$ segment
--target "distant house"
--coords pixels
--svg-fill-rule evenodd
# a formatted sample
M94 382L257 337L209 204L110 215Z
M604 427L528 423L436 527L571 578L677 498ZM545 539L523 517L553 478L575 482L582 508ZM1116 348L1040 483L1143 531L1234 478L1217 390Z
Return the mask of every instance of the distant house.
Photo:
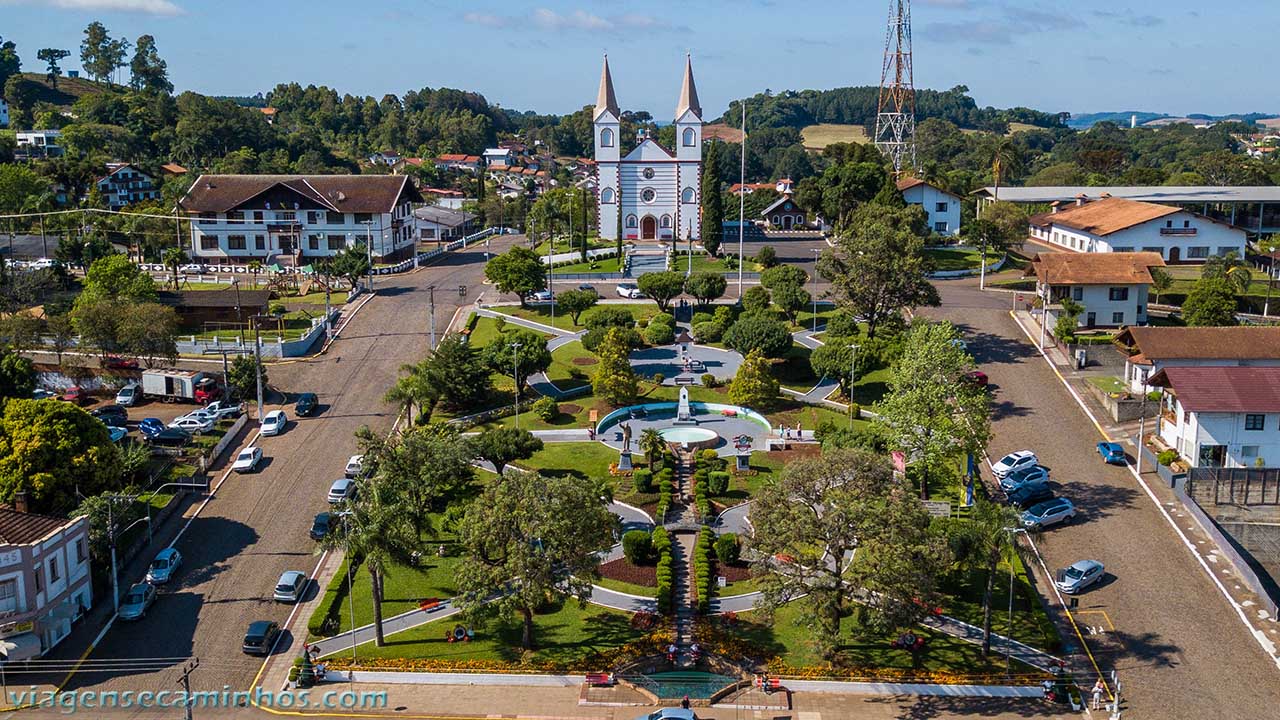
M906 203L923 207L928 215L928 226L933 233L944 236L953 237L959 234L961 225L961 197L918 178L905 177L897 181L897 187Z
M398 174L404 174L408 169L422 166L423 162L422 158L408 158L402 157L392 165L392 172Z
M1280 367L1280 326L1238 326L1234 327L1127 327L1117 334L1114 342L1127 352L1124 378L1132 392L1144 392L1144 387L1155 373L1168 367Z
M276 262L304 264L313 258L330 257L353 245L369 242L376 262L394 262L410 257L417 239L411 205L423 198L405 175L200 175L178 205L191 219L192 255L201 259Z
M1084 253L1145 252L1157 253L1170 264L1203 262L1212 255L1224 255L1232 250L1243 258L1246 246L1246 231L1223 222L1174 206L1109 197L1091 201L1081 196L1072 204L1055 203L1053 211L1033 216L1030 220L1030 236L1035 239L1071 251Z
M158 293L158 299L161 304L173 307L183 328L202 332L209 324L231 327L249 323L252 317L268 314L271 291L229 288L220 290L200 290L173 292L165 291Z
M748 195L757 190L766 190L775 189L775 183L736 183L730 186L729 192L732 194L739 194Z
M440 241L449 242L459 239L476 231L476 215L457 209L431 205L415 209L414 214L419 232L419 239L424 242L433 242Z
M489 148L484 151L483 156L483 160L485 167L492 168L497 165L508 166L514 165L516 160L516 155L512 150L503 148Z
M1280 367L1165 367L1150 377L1150 385L1165 389L1158 431L1160 438L1193 467L1247 467L1280 465L1280 389Z
M82 617L93 605L88 542L88 515L67 519L28 512L25 493L19 492L12 506L0 506L0 641L6 649L5 665L38 657L50 650L69 635L74 621Z
M161 165L161 170L164 175L173 177L185 175L188 171L186 168L176 163L169 163Z
M390 167L394 166L402 158L399 154L390 150L383 150L374 153L368 157L368 161L372 164L377 165L381 164Z
M107 174L96 181L95 186L110 210L119 210L135 203L160 198L160 191L150 175L127 163L107 163Z
M1113 253L1105 254L1040 253L1034 257L1028 274L1037 277L1037 295L1048 300L1046 306L1046 321L1051 328L1063 311L1062 300L1069 298L1083 305L1084 309L1079 318L1078 326L1085 329L1122 327L1128 325L1145 325L1147 321L1148 294L1151 282L1150 267L1164 267L1164 261L1155 253Z
M448 169L454 170L475 171L481 168L482 160L481 156L461 154L442 154L435 159L434 163L436 168L441 170Z
M784 194L763 210L760 214L768 228L776 230L788 230L807 226L807 214L796 202L790 194Z
M15 159L31 159L61 157L64 153L64 149L58 144L61 136L61 130L44 130L19 131L15 133L17 145L15 155Z
M266 119L269 124L274 124L277 116L277 109L273 107L264 107L259 109Z

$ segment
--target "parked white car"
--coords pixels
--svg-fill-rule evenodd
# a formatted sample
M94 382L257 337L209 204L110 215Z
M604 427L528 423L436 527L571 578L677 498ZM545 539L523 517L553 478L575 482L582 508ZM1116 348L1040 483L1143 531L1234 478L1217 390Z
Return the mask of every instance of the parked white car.
M281 434L284 430L287 424L287 418L283 410L276 410L266 413L262 419L260 431L263 436L273 436Z
M196 263L192 263L181 266L180 272L186 274L202 274L205 269L204 265Z
M992 471L997 479L1003 479L1012 471L1025 467L1029 467L1038 464L1038 459L1034 452L1027 450L1021 450L1010 453L1003 457L992 465Z
M53 268L55 264L55 260L48 258L39 258L39 259L32 261L26 265L27 268L36 270Z
M301 571L291 570L283 573L277 582L273 595L273 599L279 602L296 603L300 601L305 593L309 581L307 575Z
M352 455L349 459L345 467L345 474L347 478L354 478L361 474L363 467L363 455Z
M243 410L243 403L237 403L233 404L224 400L218 400L207 405L198 412L206 414L212 414L216 419L220 420L225 418L232 419L239 417Z
M169 423L168 427L173 428L178 428L191 433L200 433L207 432L213 429L215 423L213 419L193 416L185 416L176 419Z
M115 399L115 403L123 407L133 407L142 397L142 390L139 384L135 383L129 383L119 390Z
M631 299L641 299L645 297L644 293L639 290L638 286L634 283L622 283L616 286L616 293L621 297Z
M246 473L255 471L263 456L261 448L251 446L241 451L237 456L232 467L233 471L240 473Z

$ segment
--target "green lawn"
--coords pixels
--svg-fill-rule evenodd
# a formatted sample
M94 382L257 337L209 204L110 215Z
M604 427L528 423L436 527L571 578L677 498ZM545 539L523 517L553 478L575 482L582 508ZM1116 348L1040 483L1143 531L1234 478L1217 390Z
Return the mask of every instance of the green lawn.
M499 331L498 318L478 317L469 337L469 343L476 349L482 348L498 338L499 332L510 332L518 329L536 333L545 338L550 338L552 335L516 325L510 322L505 322L503 329Z
M1086 381L1108 394L1115 393L1124 393L1128 391L1128 387L1121 378L1115 376L1089 375Z
M382 605L383 618L387 618L417 608L420 600L431 598L446 599L456 596L458 592L453 579L456 568L461 564L461 558L454 556L438 557L433 553L425 553L418 567L393 566L384 579L384 599ZM353 603L357 626L373 623L373 609L370 578L366 567L361 565L353 576L354 593L349 597ZM351 615L348 600L344 598L340 615L339 633L347 631L351 625ZM452 540L446 540L444 544L451 554L459 551ZM434 548L441 543L432 542L427 547Z
M622 262L617 256L612 257L601 258L565 265L560 265L551 270L552 275L575 273L620 273Z
M574 331L585 329L582 324L575 325L568 314L557 310L553 321L551 308L547 304L527 307L509 306L496 309L495 311L548 325L561 329ZM599 305L595 307L621 308L630 312L637 321L650 318L659 313L656 304L652 301L640 303L630 303L610 304L606 306ZM578 319L584 321L595 309L586 310Z
M316 312L298 310L290 311L284 315L284 329L280 330L275 323L261 327L259 332L264 342L269 340L274 341L278 335L286 341L299 339L312 328L312 318L320 318L323 314L323 309ZM206 330L193 333L186 331L180 333L178 337L189 337L193 335L198 339L209 340L217 337L228 343L234 343L242 336L238 328L223 328L215 330ZM255 336L255 331L246 326L243 333L245 342L251 344Z
M933 248L926 248L925 252L926 256L932 259L936 271L944 271L975 270L979 268L980 251L972 249ZM988 263L999 260L1000 254L989 252L986 257Z
M567 236L561 236L554 239L555 246L551 254L560 254L581 249L581 240L571 244ZM603 241L590 236L587 241L587 249L591 250L617 247L614 241ZM534 249L535 253L541 256L547 256L550 243L544 239Z
M828 421L838 424L846 424L850 421L846 414L838 410L824 406L807 405L794 400L784 398L778 402L778 407L773 411L765 414L776 429L782 422L793 429L798 421L802 424L802 429L813 430L824 421Z
M279 301L289 306L294 304L317 305L322 307L325 303L325 293L322 291L315 291L302 296L294 296L281 298ZM332 291L329 296L329 301L331 306L336 307L343 304L347 301L348 291Z
M543 450L535 454L531 458L516 462L520 467L536 470L545 475L554 477L565 476L573 476L583 479L609 477L609 464L617 462L619 452L598 442L571 442L569 443L545 443Z
M602 577L594 583L597 585L618 592L650 598L656 597L656 587L645 586L614 579Z
M1056 652L1060 645L1056 629L1045 613L1042 604L1027 577L1025 568L1019 560L1014 567L1013 637L1020 642L1050 652ZM985 572L975 571L953 579L942 587L949 597L943 606L944 613L978 627L982 626L982 597L985 585ZM1001 635L1009 635L1009 564L1002 563L997 570L993 585L992 616L992 632Z
M447 643L443 636L460 622L455 617L429 623L388 637L385 645L379 648L369 644L358 646L358 658L362 662L405 658L454 662L482 662L497 665L522 662L533 665L544 663L569 666L588 661L593 656L641 639L646 633L630 627L628 614L589 605L582 609L573 600L547 608L535 615L534 641L537 649L527 654L520 648L521 624L515 616L502 616L471 626L475 633L475 640L465 643ZM340 654L333 657L333 661L343 662L346 656Z
M820 380L813 372L809 359L813 349L794 343L782 360L771 365L771 371L782 387L804 393L813 388Z
M589 385L594 374L597 360L596 355L585 349L580 342L575 341L557 348L552 354L553 361L547 372L548 377L560 390L568 390L583 386Z

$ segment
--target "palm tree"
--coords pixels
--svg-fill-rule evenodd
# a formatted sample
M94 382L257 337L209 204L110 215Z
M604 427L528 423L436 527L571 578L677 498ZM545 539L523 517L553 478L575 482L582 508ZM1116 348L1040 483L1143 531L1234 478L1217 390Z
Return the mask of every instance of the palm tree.
M985 498L977 498L965 535L966 548L961 561L969 567L985 573L985 584L982 603L983 611L983 630L982 653L984 658L989 655L991 641L992 609L995 579L999 565L1003 562L1011 566L1016 559L1029 559L1030 552L1017 542L1016 535L1020 528L1019 513L1015 508L995 503Z
M427 381L426 372L426 361L416 364L403 364L400 369L401 373L405 373L384 395L384 402L401 405L404 411L406 419L411 423L415 423L416 417L413 412L415 404L421 412L434 402L435 396Z
M643 431L639 439L639 448L645 453L650 471L653 471L656 462L662 455L665 446L665 442L657 430L652 428L648 428Z
M1252 282L1252 271L1244 260L1240 257L1236 251L1230 251L1224 255L1209 256L1202 268L1202 277L1225 279L1241 293L1247 292Z
M258 286L258 278L263 266L261 261L255 259L248 262L247 265L247 269L253 276L253 285L256 290Z
M167 248L164 253L162 260L164 264L172 269L172 277L174 290L177 291L179 286L179 267L188 261L188 257L184 250L180 247Z
M1021 151L1011 138L1001 137L990 150L992 174L994 179L994 200L999 201L998 194L1002 179L1008 174L1015 174L1021 171L1023 164Z

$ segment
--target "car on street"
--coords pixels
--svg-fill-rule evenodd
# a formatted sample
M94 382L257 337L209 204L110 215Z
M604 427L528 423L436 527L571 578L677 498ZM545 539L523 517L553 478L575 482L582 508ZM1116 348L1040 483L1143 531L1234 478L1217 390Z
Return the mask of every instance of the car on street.
M1002 479L1011 472L1019 468L1038 464L1038 459L1034 452L1027 450L1020 450L1008 454L1003 457L992 465L992 471L997 479Z
M1123 446L1118 443L1110 442L1099 442L1096 447L1104 462L1111 464L1124 465L1127 461L1125 452Z
M1022 467L1009 473L999 481L1001 489L1007 493L1029 482L1049 480L1049 473L1047 469L1038 465L1031 465Z
M576 289L580 291L586 292L591 294L599 298L599 293L595 286L590 284L580 284Z
M214 428L215 422L212 418L202 417L194 415L188 415L176 419L169 423L169 427L180 429L193 433L202 433L210 431Z
M111 355L107 355L102 362L103 367L108 369L127 370L135 370L140 368L139 362L135 359Z
M115 399L116 404L123 407L133 407L142 397L142 391L140 385L136 383L129 383L120 389L117 393Z
M1105 575L1105 568L1102 562L1094 560L1081 560L1058 572L1054 581L1057 588L1062 592L1068 594L1076 594L1099 582Z
M1058 497L1031 506L1021 514L1020 521L1023 527L1029 530L1039 530L1052 525L1069 522L1075 518L1076 510L1072 502L1066 498Z
M241 451L237 456L232 466L233 471L239 473L246 473L255 471L263 456L261 448L256 447L248 447Z
M206 415L211 415L217 420L238 418L243 412L243 403L232 403L226 400L217 400L194 412Z
M697 720L697 717L691 709L676 708L663 708L654 712L639 716L634 720Z
M113 443L118 443L128 436L128 431L125 427L113 426L108 425L107 427L109 434L110 441Z
M59 399L78 405L82 405L90 400L88 393L78 386L72 386L62 393Z
M308 582L308 576L301 571L291 570L283 573L277 581L273 595L274 600L280 602L295 603L301 600L305 592Z
M32 394L32 399L40 400L54 398L58 397L58 394L44 388L36 388Z
M355 483L353 479L349 478L343 478L333 482L327 494L327 501L331 504L338 504L355 496Z
M311 416L316 410L318 406L318 398L316 394L311 392L304 392L298 396L295 406L295 415L299 417Z
M345 467L345 476L348 478L354 478L360 475L363 469L363 455L352 455L349 459Z
M1007 494L1008 503L1018 508L1027 508L1040 502L1052 499L1055 495L1046 481L1032 481L1021 485Z
M49 269L54 267L56 263L55 260L48 258L39 258L30 262L25 266L29 269L36 270Z
M159 418L149 417L140 421L138 427L140 432L145 438L149 438L164 431L166 428L165 424Z
M530 294L528 300L532 302L550 302L553 298L552 293L548 290L541 290Z
M309 536L314 540L323 540L332 529L334 516L330 513L326 512L321 512L316 515L313 521L313 524L309 532Z
M641 299L645 297L638 287L635 283L621 283L617 285L615 290L618 296L630 299Z
M172 427L166 427L161 431L146 438L151 444L156 445L174 447L181 447L189 444L192 438L192 434L180 428Z
M273 436L281 434L284 430L287 424L287 418L283 410L273 410L264 415L261 422L260 433L264 436Z
M242 644L242 651L247 654L256 655L268 655L280 634L279 625L273 621L260 620L250 623L247 629Z
M156 595L156 588L148 582L134 584L122 600L119 607L118 615L121 620L137 620L145 616L146 612L155 599Z
M161 585L170 581L175 575L182 562L182 557L179 551L175 548L170 547L160 551L151 562L146 575L146 581L154 585Z
M180 267L180 272L186 274L202 274L205 270L204 265L196 263L190 263Z

